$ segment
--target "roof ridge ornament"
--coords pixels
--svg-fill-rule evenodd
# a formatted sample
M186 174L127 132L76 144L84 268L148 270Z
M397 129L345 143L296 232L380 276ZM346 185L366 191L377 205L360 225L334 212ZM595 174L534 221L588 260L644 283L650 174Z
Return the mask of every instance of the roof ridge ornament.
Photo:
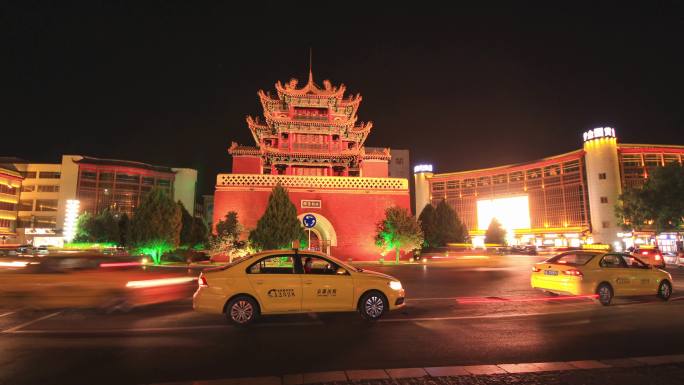
M309 53L309 77L307 86L308 85L313 85L314 80L313 82L312 63L312 49L310 46Z

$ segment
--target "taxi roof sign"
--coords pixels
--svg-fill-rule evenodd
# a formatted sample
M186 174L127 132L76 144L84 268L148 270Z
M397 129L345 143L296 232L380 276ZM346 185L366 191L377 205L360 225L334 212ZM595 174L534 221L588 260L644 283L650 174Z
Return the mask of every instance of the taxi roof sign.
M609 251L611 247L610 245L606 244L583 244L582 247L582 249L591 250L602 250Z

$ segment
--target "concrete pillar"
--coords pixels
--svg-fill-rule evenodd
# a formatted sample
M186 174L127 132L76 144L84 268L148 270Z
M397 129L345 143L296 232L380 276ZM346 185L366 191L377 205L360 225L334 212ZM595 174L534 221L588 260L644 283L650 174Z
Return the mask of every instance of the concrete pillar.
M589 208L592 237L595 243L612 244L618 240L617 233L621 231L615 216L614 207L622 191L617 144L614 129L607 127L600 127L584 133L584 145Z
M432 166L430 165L418 165L414 167L415 196L415 213L416 217L420 215L424 207L430 203L430 186L428 180L433 177Z

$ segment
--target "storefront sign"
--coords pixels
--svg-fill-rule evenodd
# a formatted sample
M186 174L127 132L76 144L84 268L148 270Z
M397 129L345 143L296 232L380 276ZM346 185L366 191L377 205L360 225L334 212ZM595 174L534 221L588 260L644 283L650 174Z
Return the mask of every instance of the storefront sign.
M321 200L301 200L301 208L320 208L322 207L322 203Z
M27 228L23 231L25 235L54 235L55 233L54 229L48 228Z

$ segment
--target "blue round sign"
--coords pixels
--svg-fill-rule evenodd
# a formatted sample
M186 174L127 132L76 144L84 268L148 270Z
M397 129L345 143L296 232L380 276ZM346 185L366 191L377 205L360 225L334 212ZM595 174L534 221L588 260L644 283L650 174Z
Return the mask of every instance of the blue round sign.
M316 218L314 215L310 214L306 214L302 219L302 221L303 225L307 228L311 228L315 226L316 224Z

